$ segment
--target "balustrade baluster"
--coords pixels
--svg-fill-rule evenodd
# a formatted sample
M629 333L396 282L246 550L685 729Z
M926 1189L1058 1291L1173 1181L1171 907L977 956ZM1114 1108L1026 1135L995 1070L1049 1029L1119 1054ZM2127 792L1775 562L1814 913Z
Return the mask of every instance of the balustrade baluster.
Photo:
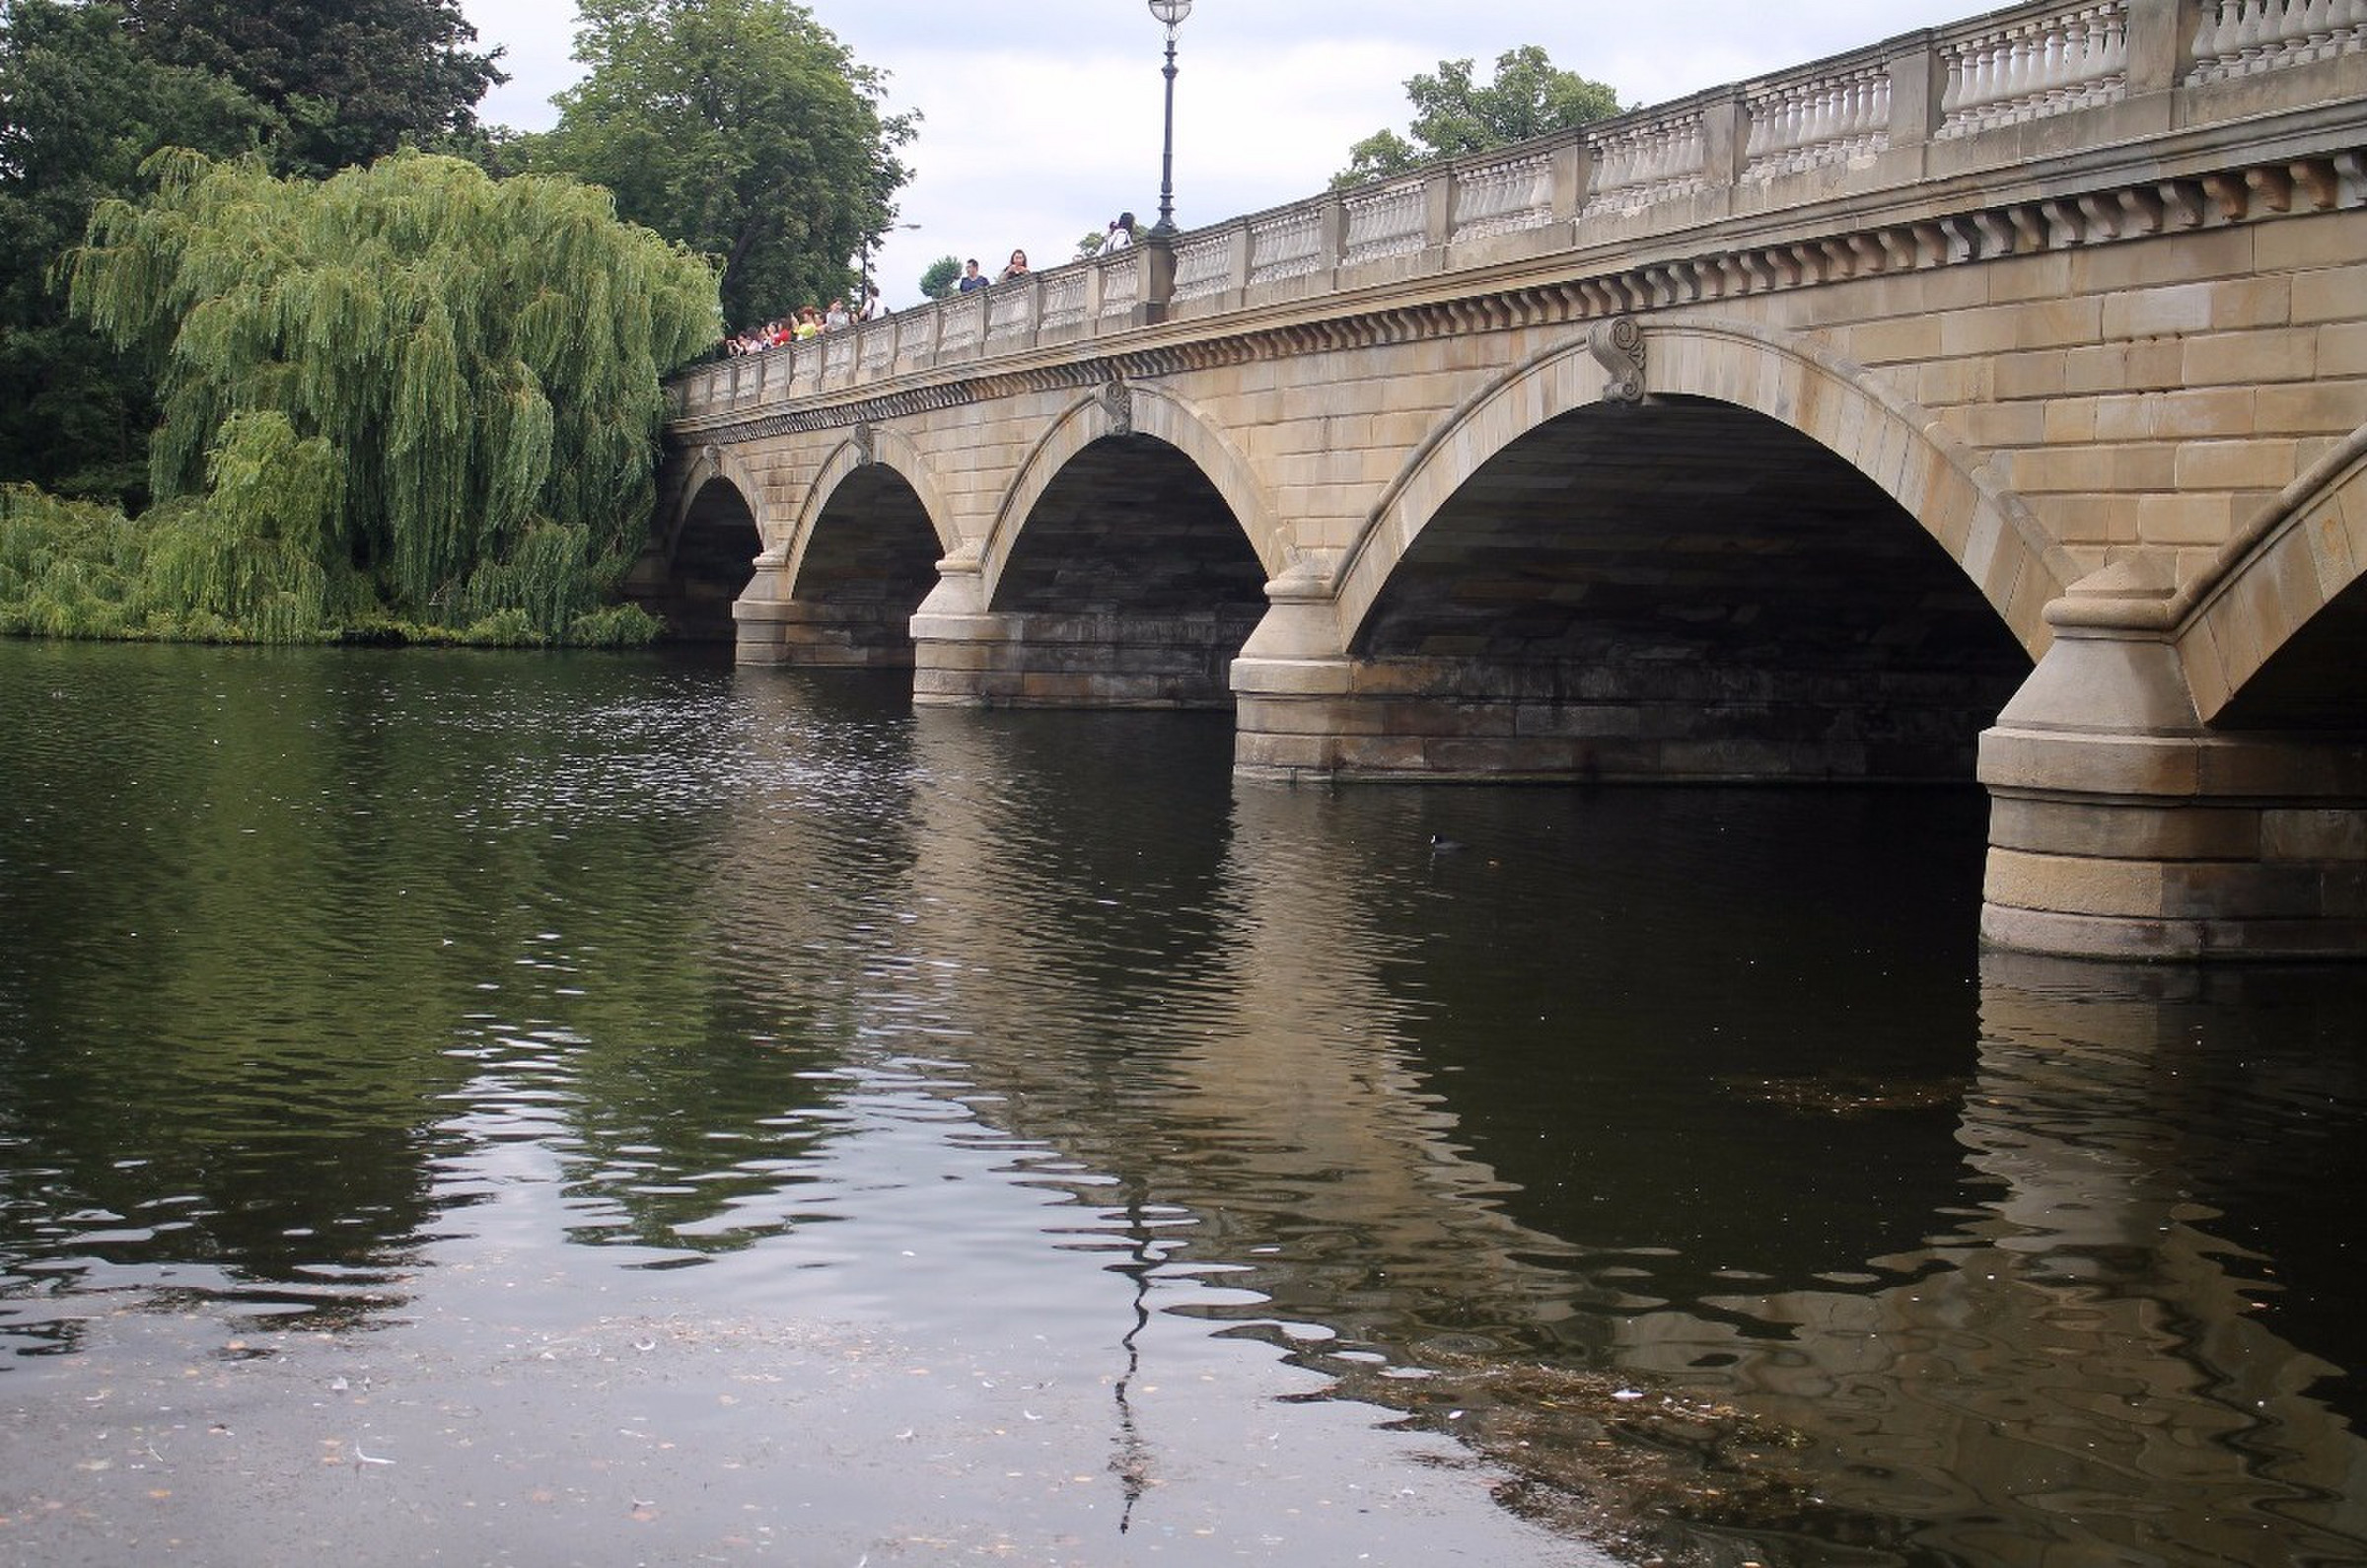
M2226 75L2225 62L2233 43L2230 0L2206 0L2193 48L2196 64L2191 76L2196 81L2215 81Z
M2238 74L2254 74L2264 67L2266 25L2263 0L2240 0L2237 36Z
M2060 17L2036 25L2031 51L2033 76L2027 117L2037 118L2059 111L2068 101L2079 64L2074 45L2075 17Z

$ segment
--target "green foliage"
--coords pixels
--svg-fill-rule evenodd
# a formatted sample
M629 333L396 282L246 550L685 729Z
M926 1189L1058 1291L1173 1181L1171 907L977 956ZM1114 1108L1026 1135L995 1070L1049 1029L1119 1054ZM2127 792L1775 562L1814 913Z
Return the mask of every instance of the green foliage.
M963 270L963 262L955 256L948 254L939 257L926 268L918 280L918 287L924 297L934 300L942 300L952 294Z
M1442 61L1437 75L1416 75L1404 84L1415 112L1411 125L1412 142L1386 128L1352 145L1350 166L1332 178L1335 188L1407 172L1431 161L1460 156L1564 130L1616 114L1620 107L1614 89L1554 67L1542 47L1526 44L1498 56L1492 83L1475 84L1471 58Z
M148 204L103 203L72 268L73 309L111 341L157 363L165 416L151 450L151 482L162 499L137 608L213 617L233 636L293 641L375 620L460 628L509 641L568 641L642 544L651 512L662 375L711 344L718 327L714 273L706 262L615 219L604 191L539 176L497 181L457 159L405 154L319 182L274 179L252 161L220 164L178 151L154 161L159 192Z
M1088 259L1098 254L1108 243L1109 235L1103 230L1089 230L1078 240L1076 259Z
M133 601L150 624L165 626L183 616L242 640L286 644L319 640L337 619L366 606L369 595L334 546L333 523L344 480L339 453L322 437L300 438L281 412L238 413L225 422L208 458L210 491L163 506L148 519L147 559Z
M494 64L499 52L475 53L465 47L477 37L455 0L118 0L136 45L153 62L209 73L272 108L281 120L271 148L271 165L280 173L319 177L376 160L404 146L431 146L475 132L474 108L488 88L506 79Z
M55 500L22 484L0 487L0 634L97 637L123 636L130 624L128 600L144 554L139 531L118 512L103 506Z
M180 145L227 156L259 147L280 123L274 114L227 81L201 70L158 64L142 55L114 6L15 0L0 6L0 479L27 480L60 494L145 501L145 440L157 417L146 378L70 319L51 271L60 255L81 241L93 205L104 197L133 192L140 162L163 145Z
M845 294L859 283L848 258L877 243L894 217L893 195L910 177L894 153L913 134L914 115L882 115L883 81L802 7L785 0L581 0L575 58L589 69L586 78L559 98L560 123L518 149L534 170L572 175L612 190L621 216L723 261L722 300L731 327L753 325L805 302Z

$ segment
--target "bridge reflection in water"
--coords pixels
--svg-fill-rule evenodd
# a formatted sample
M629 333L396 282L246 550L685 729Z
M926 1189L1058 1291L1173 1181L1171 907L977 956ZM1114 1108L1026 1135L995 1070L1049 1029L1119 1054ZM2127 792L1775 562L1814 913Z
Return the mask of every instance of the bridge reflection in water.
M1273 1522L1304 1501L1319 1405L1271 1401L1274 1374L1470 1455L1518 1516L1694 1561L2051 1563L2345 1560L2367 1549L2358 1217L2367 1112L2356 973L2285 969L2204 974L1975 955L1963 917L1977 895L1981 803L1968 792L1497 789L1328 792L1232 780L1225 724L1205 716L914 712L893 678L579 661L502 662L2 648L21 722L0 837L18 942L0 960L0 1344L13 1409L62 1470L154 1374L170 1405L184 1363L218 1367L225 1334L316 1399L358 1352L420 1382L501 1345L465 1396L475 1459L413 1431L403 1479L486 1505L430 1539L486 1544L506 1472L481 1455L548 1451L558 1387L607 1434L610 1398L515 1348L614 1341L620 1313L704 1325L668 1414L678 1447L744 1455L719 1390L748 1401L781 1466L698 1473L724 1516L825 1481L838 1543L927 1512L916 1486L973 1486L896 1445L919 1398L877 1384L880 1465L853 1407L813 1432L812 1404L863 1364L762 1336L846 1316L975 1369L1010 1340L1041 1345L1026 1395L1068 1419L991 1499L1022 1543L1072 1532ZM1345 1516L1312 1539L1350 1557L1382 1539ZM1361 1484L1430 1485L1411 1446ZM97 742L132 764L94 780L79 765ZM736 1332L764 1354L710 1383ZM141 985L120 984L127 930L140 932ZM120 1391L95 1413L80 1362Z

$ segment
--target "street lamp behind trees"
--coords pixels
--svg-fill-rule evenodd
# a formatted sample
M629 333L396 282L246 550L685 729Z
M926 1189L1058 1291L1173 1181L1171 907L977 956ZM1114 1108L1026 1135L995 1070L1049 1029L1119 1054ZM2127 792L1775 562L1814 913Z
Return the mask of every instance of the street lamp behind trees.
M1174 83L1177 75L1176 53L1177 30L1190 12L1194 0L1148 0L1150 12L1166 28L1165 76L1165 123L1163 143L1160 216L1149 235L1162 241L1174 238L1178 231L1173 212Z

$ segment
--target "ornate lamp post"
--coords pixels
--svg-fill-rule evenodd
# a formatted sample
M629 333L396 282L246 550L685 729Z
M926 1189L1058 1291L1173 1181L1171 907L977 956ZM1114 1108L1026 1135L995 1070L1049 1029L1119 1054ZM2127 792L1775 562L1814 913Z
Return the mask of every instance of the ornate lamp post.
M1174 131L1174 85L1177 74L1176 55L1177 30L1190 12L1194 0L1147 0L1151 14L1166 27L1166 56L1164 70L1166 89L1160 211L1158 221L1148 233L1152 239L1171 240L1178 232L1173 215L1172 178Z

